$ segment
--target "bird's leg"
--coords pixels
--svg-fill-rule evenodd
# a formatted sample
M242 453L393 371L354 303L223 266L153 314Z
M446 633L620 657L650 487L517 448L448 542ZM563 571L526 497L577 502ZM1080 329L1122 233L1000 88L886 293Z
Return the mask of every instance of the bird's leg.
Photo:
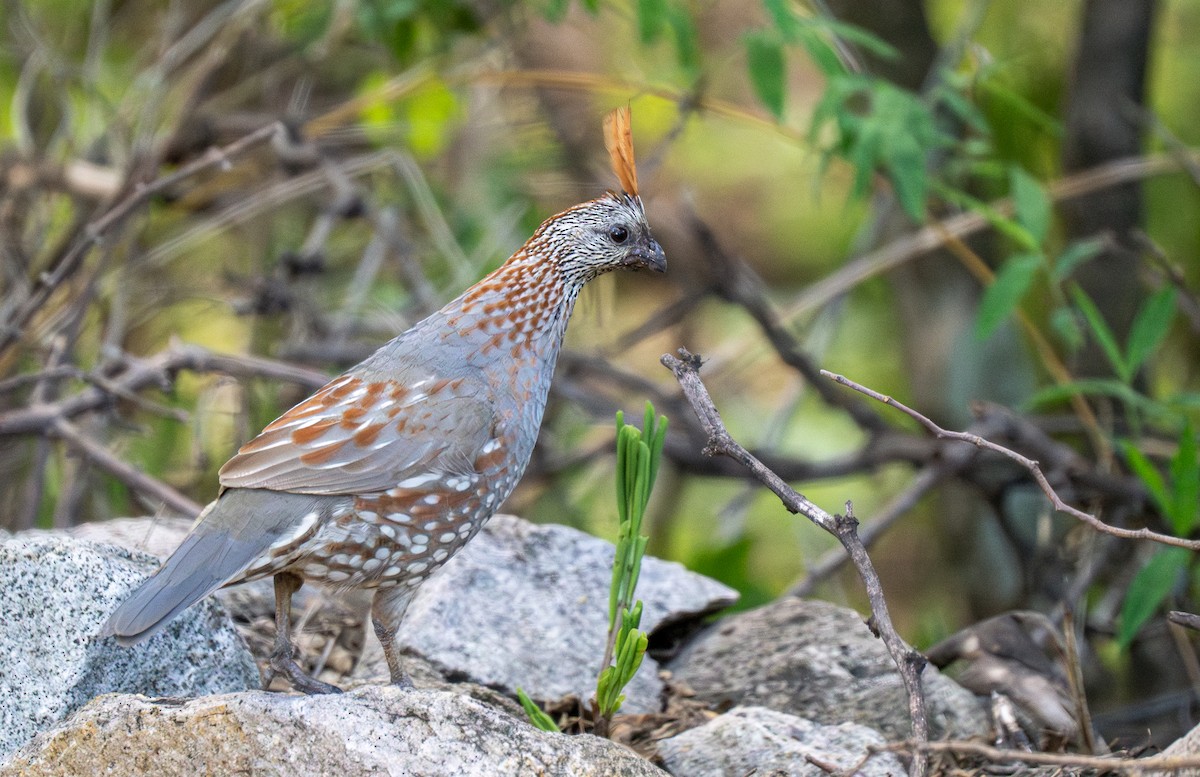
M413 683L410 676L402 667L398 647L396 643L396 635L405 611L415 592L413 587L406 585L387 588L380 588L374 596L371 611L373 628L382 646L388 665L392 684L402 688L413 688Z
M304 672L294 659L294 649L291 639L291 602L293 594L302 586L303 580L299 576L284 572L274 576L274 588L276 604L275 620L277 630L274 649L269 660L269 665L272 669L285 675L295 689L307 694L341 693L341 689L333 685L316 680Z

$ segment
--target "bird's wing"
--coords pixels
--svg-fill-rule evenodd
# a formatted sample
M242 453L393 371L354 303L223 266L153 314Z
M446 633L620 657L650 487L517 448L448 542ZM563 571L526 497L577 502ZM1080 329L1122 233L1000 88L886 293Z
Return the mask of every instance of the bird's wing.
M350 373L333 380L309 399L288 411L245 445L220 470L220 481L223 487L265 489L306 494L357 494L390 489L409 477L432 472L469 472L481 448L495 436L495 418L485 383L476 377L441 378L429 373L413 378L412 371L402 379L369 379Z
M339 507L339 500L326 497L238 489L226 492L207 507L178 548L156 573L142 583L110 617L100 632L101 636L114 635L122 645L136 644L154 634L181 611L223 585L274 546L302 539L306 533L313 534L330 513Z

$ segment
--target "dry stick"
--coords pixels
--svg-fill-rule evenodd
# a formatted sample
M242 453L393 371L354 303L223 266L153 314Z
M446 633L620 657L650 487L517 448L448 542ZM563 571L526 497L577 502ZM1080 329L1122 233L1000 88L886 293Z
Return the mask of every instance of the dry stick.
M1051 345L1023 311L1018 310L1015 317L1032 344L1043 366L1059 386L1070 384L1074 379ZM1106 465L1111 464L1112 454L1111 444L1100 429L1100 424L1091 407L1080 393L1073 393L1069 400L1078 418L1084 426L1090 441L1100 460ZM994 284L995 274L985 261L960 239L939 229L947 247L960 261L969 272L986 287Z
M88 224L83 237L60 259L52 270L39 274L30 295L0 328L0 356L19 338L23 328L67 277L75 271L89 251L101 242L109 231L120 224L151 197L175 184L209 168L228 164L231 158L273 136L282 125L274 123L261 128L222 148L211 148L199 158L171 173L144 184L135 184L132 192L98 219Z
M1170 611L1167 616L1168 620L1179 625L1195 630L1200 630L1200 615L1179 611Z
M851 502L846 502L846 515L831 515L796 491L734 440L727 430L698 372L702 360L681 348L678 358L666 353L660 362L671 370L708 435L704 453L708 455L725 455L740 463L782 500L786 509L794 514L799 513L837 538L849 555L865 586L872 613L868 626L881 639L897 667L908 696L913 742L928 741L928 723L920 677L927 660L902 640L892 624L878 575L857 533L858 520L853 516ZM927 771L927 761L924 751L914 751L910 771L911 777L922 777Z
M1146 528L1134 530L1111 526L1092 515L1074 507L1062 500L1046 478L1038 462L974 434L945 430L925 416L891 397L879 393L838 374L823 370L822 374L826 377L885 404L892 406L919 422L938 438L964 441L981 448L1001 454L1017 463L1029 472L1057 511L1065 513L1087 524L1100 532L1127 539L1143 539L1195 551L1200 549L1200 542L1158 533Z
M1002 749L970 741L947 741L925 742L908 741L894 744L868 747L875 752L922 753L926 754L941 753L979 757L995 764L1010 764L1021 763L1094 769L1104 773L1143 774L1153 772L1180 771L1200 767L1200 756L1173 756L1161 755L1142 758L1124 758L1109 756L1095 756Z
M292 382L311 389L318 388L328 381L328 376L318 371L259 357L224 355L215 354L199 346L184 344L173 344L164 351L145 359L135 360L127 358L129 364L123 372L108 377L107 382L131 393L153 386L164 386L170 374L180 370L221 373L238 377L261 377ZM93 386L74 395L52 403L30 406L0 414L0 436L13 435L47 434L59 419L68 419L109 406L113 400L113 394L97 386Z
M1080 741L1085 753L1092 754L1096 753L1096 744L1093 732L1092 716L1087 701L1084 685L1082 664L1079 653L1074 616L1070 607L1064 607L1063 614L1062 634L1063 638L1063 657L1068 674L1068 680L1076 719L1079 723Z
M201 506L168 485L150 476L133 466L119 459L102 445L89 438L67 420L58 417L48 432L62 439L96 465L133 489L162 503L186 517L194 517L200 513Z

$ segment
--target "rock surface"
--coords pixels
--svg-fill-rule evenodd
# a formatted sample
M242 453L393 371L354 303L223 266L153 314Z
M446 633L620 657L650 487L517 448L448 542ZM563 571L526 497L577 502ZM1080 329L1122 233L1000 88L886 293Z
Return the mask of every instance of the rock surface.
M111 695L98 698L65 723L38 736L0 769L2 777L105 774L244 774L307 777L374 775L442 776L541 775L571 777L598 775L662 776L663 772L622 746L594 737L547 734L469 697L443 691L403 690L388 686L372 686L341 695L309 697L255 691L183 701L153 700L139 696Z
M500 514L493 517L477 537L421 587L405 618L398 638L404 650L434 665L446 678L465 679L515 695L518 685L538 701L555 701L574 694L585 701L593 691L607 629L607 593L611 576L612 544L568 527L535 525L514 516ZM641 627L647 632L720 609L736 601L736 591L669 561L645 558L637 594L645 602ZM181 542L191 523L183 519L138 518L83 524L70 530L73 535L147 551L164 558ZM269 580L220 590L216 595L244 622L274 616L273 590ZM297 613L333 606L367 615L369 596L305 586L294 596L293 607ZM627 693L624 712L645 712L657 709L662 688L653 659L647 658ZM368 627L367 648L354 673L354 680L383 683L390 678L380 647Z
M539 526L508 515L496 515L479 535L420 589L409 609L398 639L406 651L421 656L452 677L461 677L514 694L519 685L535 700L554 701L573 694L586 701L594 691L596 676L604 654L613 545L566 526ZM723 608L736 600L736 591L674 563L648 557L643 562L636 595L645 602L641 628L647 631ZM662 687L655 662L648 657L628 689L624 712L657 711ZM380 651L370 649L357 676L384 680L389 676Z
M825 724L858 723L877 730L890 739L906 738L910 732L907 699L901 680L881 641L873 636L857 612L824 602L789 597L724 619L686 647L668 666L676 678L695 690L697 698L720 708L734 706L762 706ZM987 734L990 726L984 711L973 695L929 666L923 674L931 736L962 738Z
M830 772L815 764L819 763L847 773L866 758L868 746L885 744L883 737L874 729L851 723L829 726L817 724L805 719L760 707L738 707L704 725L658 743L658 751L670 774L691 777L715 777L753 774L802 777L826 777ZM907 771L894 754L878 754L861 764L854 773L858 777L898 777Z
M1167 757L1182 758L1186 757L1193 758L1200 757L1200 726L1198 726L1165 748L1160 755ZM1181 775L1185 777L1200 777L1200 767L1196 768L1177 770L1169 773L1165 772L1146 772L1147 777L1167 777L1167 775Z
M114 640L93 638L107 615L158 563L151 556L62 536L18 536L0 542L0 586L4 627L0 632L0 758L46 727L56 723L100 693L119 691L165 696L201 695L257 688L262 682L253 660L219 604L211 601L187 611L157 636L134 648L119 647Z

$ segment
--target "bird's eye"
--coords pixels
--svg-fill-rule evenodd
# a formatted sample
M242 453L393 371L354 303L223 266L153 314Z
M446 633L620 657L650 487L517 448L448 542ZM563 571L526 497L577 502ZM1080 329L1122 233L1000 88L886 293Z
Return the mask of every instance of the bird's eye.
M612 226L609 231L609 235L613 242L617 244L622 244L629 238L629 232L624 226Z

